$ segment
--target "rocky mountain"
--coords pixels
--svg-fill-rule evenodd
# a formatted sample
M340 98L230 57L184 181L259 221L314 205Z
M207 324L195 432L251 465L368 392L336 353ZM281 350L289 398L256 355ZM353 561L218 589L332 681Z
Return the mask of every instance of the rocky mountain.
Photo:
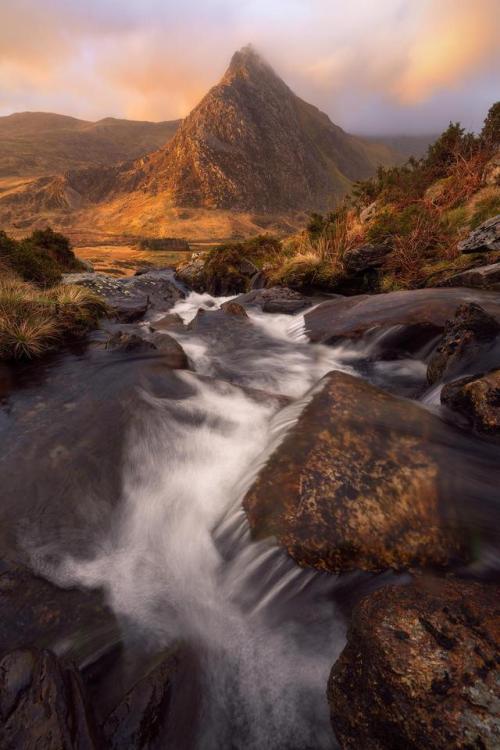
M371 176L379 165L401 162L401 154L385 144L376 143L346 133L317 108L298 98L252 47L245 47L234 55L224 76L179 126L175 123L129 123L113 120L91 123L41 114L40 133L50 133L50 138L39 138L56 149L54 178L48 176L42 159L39 179L28 184L21 181L0 188L0 223L15 232L49 223L68 232L87 229L142 236L173 235L212 239L254 234L265 229L287 231L300 212L302 222L307 212L329 210L350 188L353 181ZM162 147L145 155L155 139L162 137ZM3 118L0 128L17 130L10 118ZM68 144L80 143L73 151L73 164L67 157ZM134 160L131 145L142 154ZM15 137L22 142L22 126Z
M108 118L95 122L91 122L57 114L37 112L23 112L0 118L0 178L43 176L59 174L69 170L101 165L109 165L140 157L164 145L174 135L180 121L171 121L155 123Z
M246 47L235 54L224 76L183 122L172 140L163 148L135 164L121 178L118 191L139 190L154 193L164 192L174 205L181 206L258 211L291 211L328 208L349 189L352 181L370 176L379 163L394 163L395 155L387 146L368 142L350 135L331 122L328 116L296 96L252 47Z

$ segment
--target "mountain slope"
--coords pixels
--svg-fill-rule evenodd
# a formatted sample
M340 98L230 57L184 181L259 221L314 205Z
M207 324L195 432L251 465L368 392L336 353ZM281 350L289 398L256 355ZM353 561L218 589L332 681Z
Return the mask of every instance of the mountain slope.
M172 140L163 148L147 157L123 174L116 190L123 192L139 190L155 194L163 192L174 206L262 211L290 211L328 208L349 189L351 182L371 175L378 164L395 162L390 148L369 143L346 133L315 107L298 98L250 46L235 54L225 75L183 122Z
M24 112L0 118L0 178L48 176L90 166L109 165L139 157L164 145L174 134L180 121L153 123L106 118L97 122L90 122L52 113Z

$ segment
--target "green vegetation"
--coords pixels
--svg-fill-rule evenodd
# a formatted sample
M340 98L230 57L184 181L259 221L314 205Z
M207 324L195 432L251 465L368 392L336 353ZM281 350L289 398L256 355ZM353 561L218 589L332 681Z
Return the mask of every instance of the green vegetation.
M351 194L338 209L324 216L317 213L312 214L305 231L281 244L275 243L267 256L256 255L270 283L287 285L297 288L317 287L344 293L412 288L434 283L442 276L477 264L478 260L469 255L462 259L457 245L471 231L488 219L500 213L500 185L484 179L490 162L500 147L500 102L491 107L480 135L465 132L459 123L451 123L421 160L412 158L402 166L379 169L374 178L356 183ZM354 278L353 271L347 272L346 257L353 249L367 244L384 247L376 271L362 271ZM241 256L243 246L227 246L225 251L209 261L214 273L227 272L227 266L237 269L237 256ZM499 259L491 254L483 256L484 262L493 262Z
M95 294L84 287L57 284L63 271L77 270L81 267L71 250L66 238L49 230L35 231L28 239L17 242L9 238L4 232L0 232L0 360L35 358L56 348L69 338L79 337L96 325L99 317L107 312L106 304Z
M62 273L83 270L83 266L77 259L71 249L68 239L62 235L54 232L50 229L34 231L27 239L19 241L9 238L4 232L0 230L0 264L16 273L21 279L45 286L50 286L60 281Z

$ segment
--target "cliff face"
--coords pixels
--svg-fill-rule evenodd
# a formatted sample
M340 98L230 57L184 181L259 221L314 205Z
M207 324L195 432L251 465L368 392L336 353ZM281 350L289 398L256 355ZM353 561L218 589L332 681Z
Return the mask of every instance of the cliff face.
M172 205L195 207L263 211L325 209L348 190L351 181L369 176L378 162L391 162L391 153L385 146L381 149L349 135L332 123L326 115L297 97L252 48L247 47L235 54L225 75L184 121L174 137L165 147L141 160L123 174L119 184L119 191L137 190L168 194Z

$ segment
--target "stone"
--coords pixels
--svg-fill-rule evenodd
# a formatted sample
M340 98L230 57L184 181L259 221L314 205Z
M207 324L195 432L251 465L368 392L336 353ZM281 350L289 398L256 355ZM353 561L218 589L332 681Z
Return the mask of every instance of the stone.
M377 201L373 201L373 202L360 211L359 218L362 224L366 223L370 221L374 218L376 214L378 209L378 205Z
M366 244L361 246L354 248L346 253L343 258L343 266L347 274L359 274L375 268L381 268L386 255L391 251L391 246L382 244L378 245Z
M482 179L482 184L491 187L496 187L500 186L500 149L487 163L484 169Z
M158 309L165 310L174 305L176 301L182 298L184 294L174 282L172 271L168 270L150 270L140 275L122 278L118 278L100 273L65 274L62 283L79 284L91 289L105 299L116 317L120 322L129 323L135 322L143 318L149 309Z
M153 332L175 330L181 330L184 326L182 318L176 313L168 313L149 324L149 330Z
M375 572L431 566L445 566L468 557L456 509L453 477L443 471L447 460L445 428L439 419L414 403L398 398L346 373L333 371L323 379L295 425L269 459L243 500L253 539L274 536L299 565L336 573L360 569Z
M477 359L482 348L488 347L500 333L500 324L480 306L474 303L468 303L459 306L453 318L447 321L445 327L443 335L428 364L427 379L431 384L454 375L473 363Z
M498 369L478 377L474 376L465 378L446 384L441 391L441 403L465 416L470 420L477 431L492 434L500 434L500 370Z
M265 312L287 314L294 314L302 311L313 304L313 300L305 296L299 292L286 287L275 286L263 289L256 289L237 297L235 301L246 307L257 307Z
M73 665L64 665L51 652L32 649L14 650L3 656L0 662L0 746L5 750L96 750L101 747L91 714L85 698L80 675Z
M496 291L500 289L500 262L499 262L468 269L459 273L454 274L438 284L438 286L456 286L481 289Z
M172 693L179 668L180 655L178 649L173 648L161 658L159 664L133 686L111 713L103 724L103 732L107 749L112 750L150 750L154 747L166 747L162 741L168 730L168 725L171 719L169 711L172 701Z
M165 333L156 332L152 336L152 342L154 346L162 356L162 362L172 369L189 369L189 360L182 346L171 336Z
M354 610L348 633L347 645L331 671L327 692L333 729L342 750L461 750L496 750L500 745L500 697L497 660L500 635L500 588L492 584L483 584L455 579L425 577L407 585L383 587L364 598Z
M127 333L119 330L112 335L108 340L106 344L106 349L117 352L128 352L141 353L155 351L157 348L153 342L149 341L134 333Z
M500 250L500 214L483 223L476 229L464 240L458 244L458 248L459 252L464 253L488 252Z
M334 343L344 338L358 339L371 330L385 330L395 326L405 326L417 324L426 324L432 338L437 331L444 329L447 320L452 318L458 306L467 302L472 302L481 306L486 312L500 321L500 299L497 293L459 288L447 289L428 289L392 292L370 296L362 295L346 298L337 298L323 302L305 314L305 331L311 342Z
M221 307L225 314L230 315L236 316L242 318L249 318L245 309L242 305L235 301L231 300L222 304Z

